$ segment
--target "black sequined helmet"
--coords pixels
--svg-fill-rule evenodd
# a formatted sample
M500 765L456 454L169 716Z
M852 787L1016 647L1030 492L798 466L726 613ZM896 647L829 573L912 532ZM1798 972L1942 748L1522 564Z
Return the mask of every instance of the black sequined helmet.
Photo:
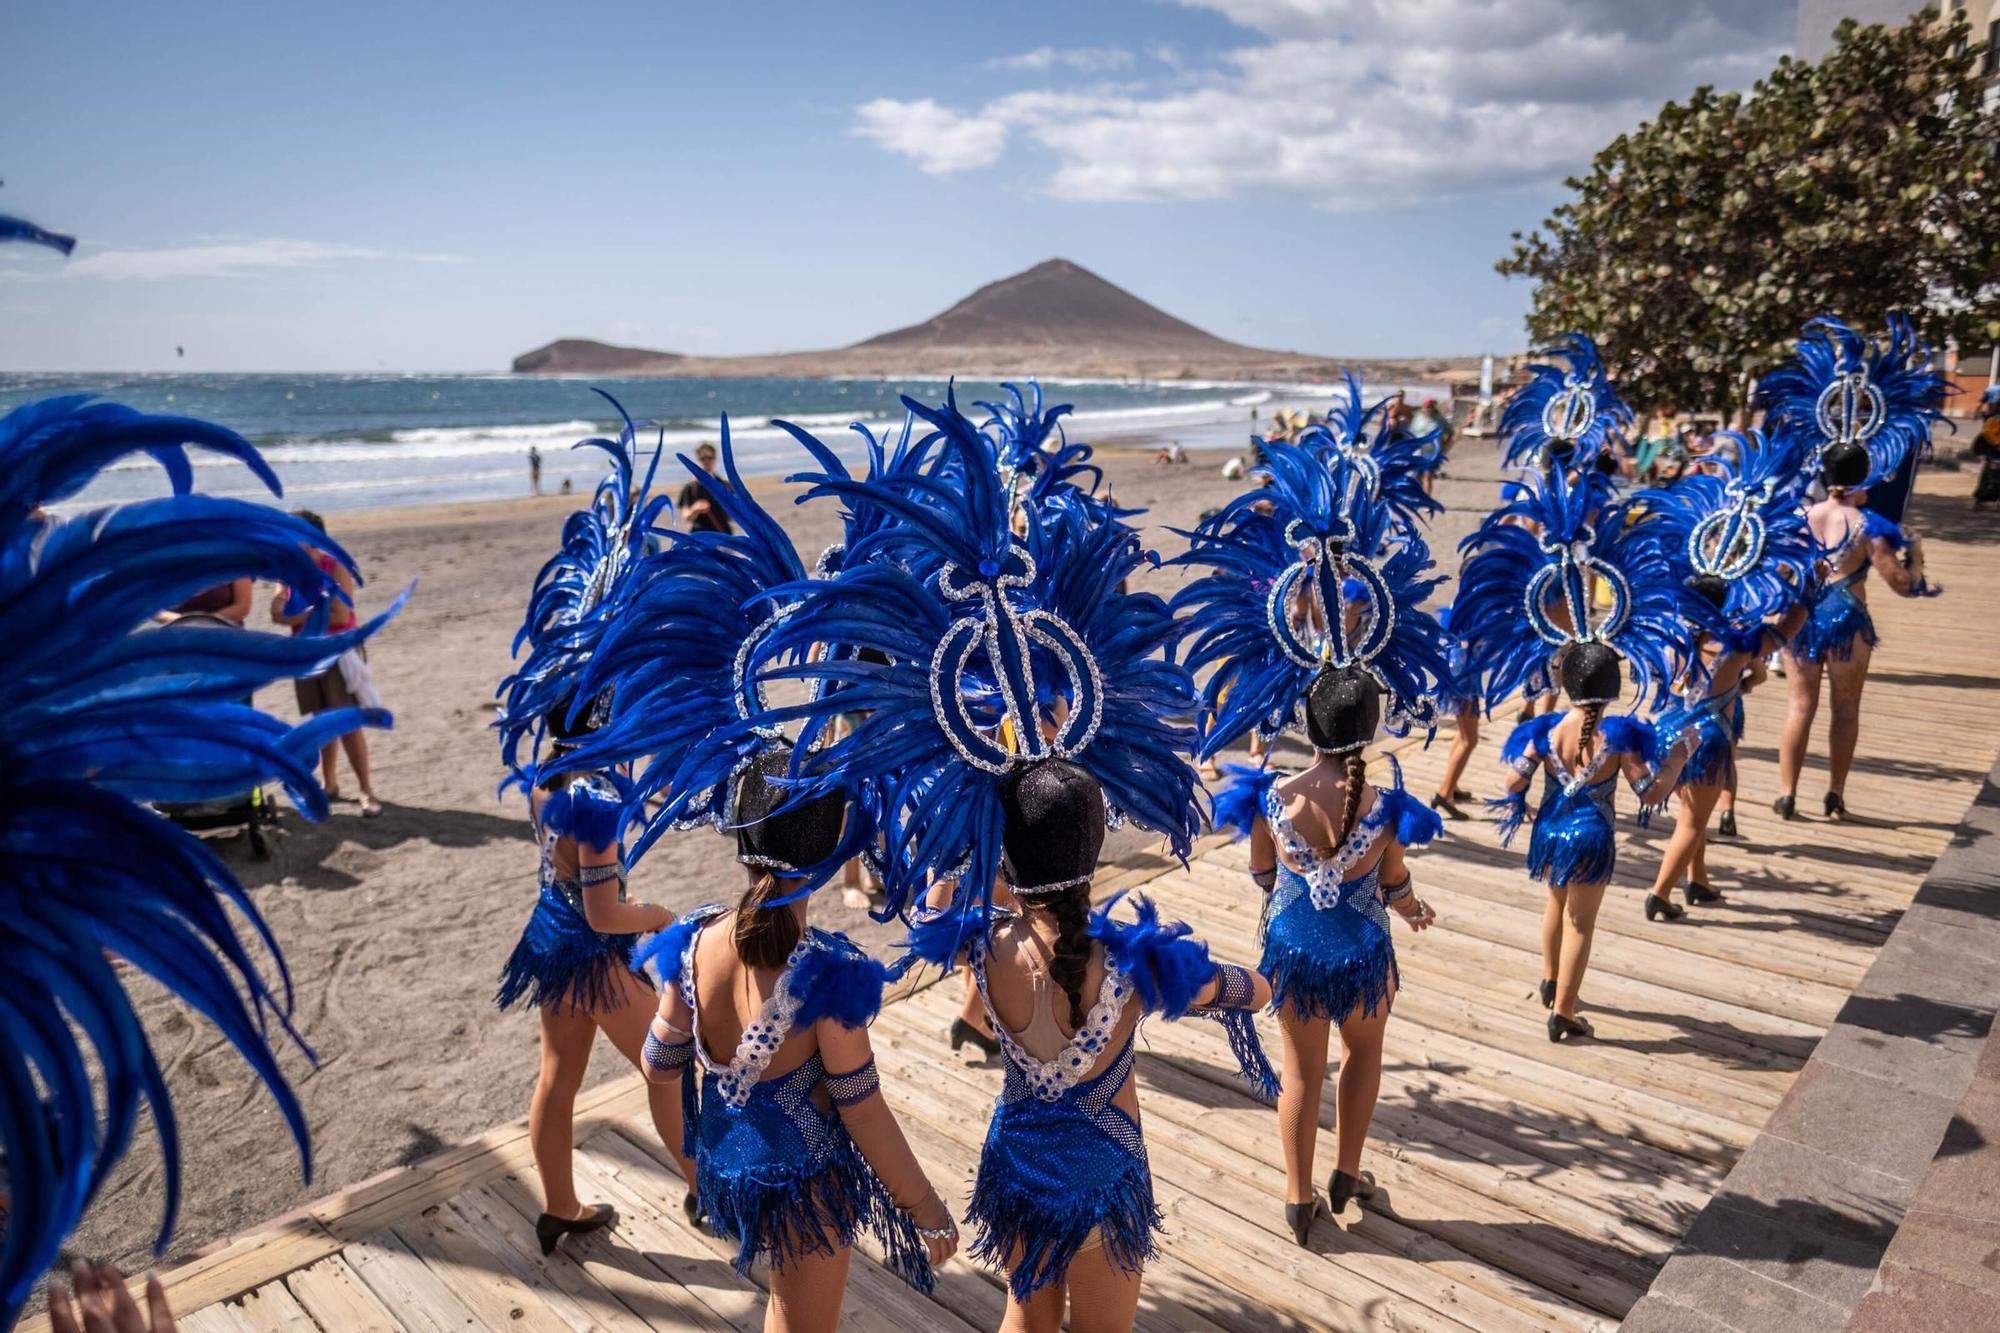
M1827 446L1821 454L1820 471L1822 481L1829 488L1855 489L1866 485L1871 472L1872 462L1866 446L1855 440L1839 440Z
M1563 654L1559 672L1562 689L1575 704L1609 703L1615 701L1622 691L1622 658L1610 645L1595 640L1572 643Z
M1085 883L1094 875L1105 835L1106 804L1100 783L1079 765L1060 759L1043 759L1013 772L1002 784L1004 872L1009 883L1020 895L1055 893Z
M795 793L779 783L791 770L791 747L778 744L760 754L737 781L733 809L739 862L794 876L826 862L838 848L846 814L846 796L836 791L780 811Z
M567 694L547 712L544 719L548 738L559 746L573 748L599 729L610 719L612 692L608 687L587 703L579 706L574 692Z
M1374 739L1381 722L1381 687L1369 673L1359 667L1321 668L1308 687L1305 699L1305 718L1308 741L1319 752L1338 754L1360 750Z
M1719 610L1726 605L1729 593L1729 582L1716 573L1699 573L1689 579L1686 584L1695 592Z

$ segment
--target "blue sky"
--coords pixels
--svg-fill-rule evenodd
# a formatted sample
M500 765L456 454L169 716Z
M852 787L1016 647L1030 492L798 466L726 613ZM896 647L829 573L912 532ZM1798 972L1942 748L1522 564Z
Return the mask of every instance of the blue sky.
M442 4L37 6L0 0L0 209L82 238L71 260L21 245L0 250L0 369L503 370L513 354L565 334L706 354L835 346L927 316L984 282L1061 255L1220 335L1264 346L1340 355L1478 352L1518 347L1529 290L1491 272L1513 229L1535 224L1603 141L1703 81L1744 87L1789 47L1793 5L1769 0L1108 0L1103 3Z

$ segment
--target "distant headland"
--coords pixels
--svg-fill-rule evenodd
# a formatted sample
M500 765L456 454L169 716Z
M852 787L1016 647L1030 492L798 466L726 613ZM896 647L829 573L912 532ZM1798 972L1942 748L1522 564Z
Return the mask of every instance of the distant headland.
M1434 382L1476 376L1477 358L1463 357L1351 360L1250 347L1220 338L1169 314L1069 260L1052 259L985 286L930 319L837 349L767 355L702 357L562 338L513 359L514 373L684 377L856 377L969 374L989 374L1164 379L1325 380L1352 366L1370 379Z

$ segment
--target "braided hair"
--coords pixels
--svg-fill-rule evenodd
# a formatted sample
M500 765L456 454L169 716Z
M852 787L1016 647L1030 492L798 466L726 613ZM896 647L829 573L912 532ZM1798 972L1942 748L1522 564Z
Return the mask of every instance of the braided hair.
M1089 885L1079 885L1055 894L1022 898L1024 910L1048 917L1055 926L1057 935L1049 968L1051 979L1061 988L1069 1003L1070 1027L1078 1031L1085 1025L1084 983L1091 952L1091 940L1087 933L1090 898Z

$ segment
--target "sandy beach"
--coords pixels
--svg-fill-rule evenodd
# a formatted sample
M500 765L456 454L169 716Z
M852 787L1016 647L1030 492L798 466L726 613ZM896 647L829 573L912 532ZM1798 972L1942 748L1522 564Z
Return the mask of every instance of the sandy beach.
M398 721L394 732L370 736L384 817L364 822L351 800L317 826L287 809L272 861L257 862L235 836L213 842L247 885L285 948L297 997L296 1023L319 1063L286 1044L279 1051L310 1118L316 1161L308 1185L276 1110L215 1032L139 977L133 984L174 1093L183 1142L185 1196L170 1260L297 1205L525 1113L538 1059L535 1015L493 1010L494 979L536 897L535 853L519 797L496 798L501 772L491 728L493 696L533 573L553 550L574 497L540 499L340 513L331 528L365 569L364 612L415 579L417 596L370 650L378 682ZM1164 527L1186 527L1237 490L1218 473L1227 451L1192 451L1188 466L1153 466L1151 449L1125 444L1099 453L1120 503L1147 508L1152 543L1171 554L1182 546ZM148 1127L70 1244L138 1271L148 1265L163 1192L158 1156ZM633 892L678 908L739 894L743 884L728 841L709 831L666 838L636 869ZM1465 439L1438 496L1452 508L1433 525L1434 549L1448 553L1490 498L1497 473L1490 442ZM756 486L810 561L838 532L834 505L796 506L774 478ZM836 890L814 901L814 920L881 951L899 935L842 906ZM1113 835L1107 859L1155 844L1129 829ZM600 1042L592 1083L623 1072L618 1055ZM266 709L291 717L292 691L277 687L259 697ZM1171 569L1147 575L1147 585L1168 592L1181 575Z

